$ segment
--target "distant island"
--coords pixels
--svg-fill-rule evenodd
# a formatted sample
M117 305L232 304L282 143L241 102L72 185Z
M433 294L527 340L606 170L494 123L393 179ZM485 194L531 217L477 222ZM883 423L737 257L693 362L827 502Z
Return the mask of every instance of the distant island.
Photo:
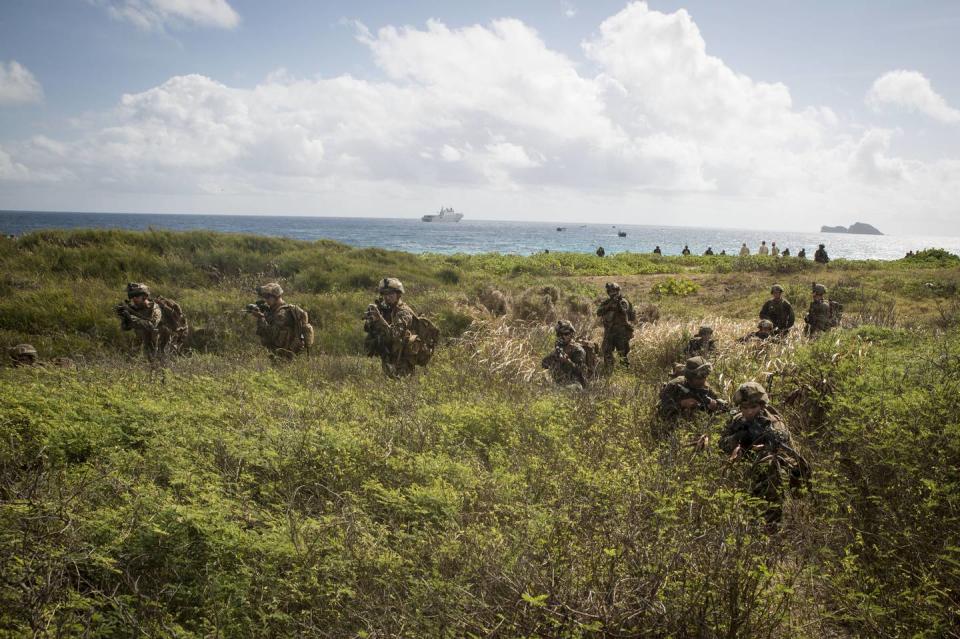
M822 226L820 232L825 233L841 233L858 234L879 235L883 235L883 233L875 227L869 224L858 222L853 224L849 228L842 226Z

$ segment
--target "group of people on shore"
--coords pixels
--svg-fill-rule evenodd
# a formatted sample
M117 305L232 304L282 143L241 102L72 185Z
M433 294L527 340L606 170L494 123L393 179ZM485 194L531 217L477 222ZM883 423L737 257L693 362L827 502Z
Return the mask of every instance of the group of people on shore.
M769 247L764 239L758 248L757 255L761 256L784 257L792 257L791 248L780 249L773 241ZM814 262L825 264L830 261L824 244L819 244L814 256ZM713 250L712 246L708 246L704 252L703 256L726 256L727 252L723 248L718 254ZM740 257L746 257L752 253L745 242L741 246L738 253ZM805 248L800 248L796 255L797 258L803 260L807 257ZM688 245L685 245L679 254L686 256L693 255ZM662 250L658 244L651 252L655 255L662 255ZM597 251L597 256L602 257L606 254L601 246Z

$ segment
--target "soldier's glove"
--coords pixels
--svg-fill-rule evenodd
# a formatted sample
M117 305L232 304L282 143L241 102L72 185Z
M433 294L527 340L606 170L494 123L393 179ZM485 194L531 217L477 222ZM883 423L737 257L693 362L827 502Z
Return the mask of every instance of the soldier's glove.
M114 307L115 314L119 317L123 318L124 317L129 316L129 308L124 304L119 304Z

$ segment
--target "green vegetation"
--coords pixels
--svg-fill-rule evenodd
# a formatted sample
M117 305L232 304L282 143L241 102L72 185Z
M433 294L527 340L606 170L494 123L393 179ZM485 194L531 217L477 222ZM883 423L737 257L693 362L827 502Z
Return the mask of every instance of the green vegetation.
M0 345L32 341L44 357L73 356L78 366L0 370L0 636L634 637L741 636L786 637L955 636L960 622L960 309L960 262L942 251L893 263L833 261L827 268L793 259L718 257L663 258L643 255L427 256L278 239L198 233L44 232L0 244ZM663 441L651 435L656 394L689 334L709 322L721 342L712 384L727 397L743 380L763 381L814 469L812 493L788 501L780 532L765 534L758 505L744 493L743 468L730 465L714 446L723 421L696 420ZM598 339L594 303L612 275L635 304L661 319L637 330L629 367L580 394L557 389L543 378L538 359L551 347L550 323L563 316ZM404 381L383 379L378 362L362 357L360 318L377 280L387 274L403 278L411 305L434 318L448 339L426 372ZM159 370L148 367L110 313L126 282L136 280L182 303L195 329L190 353ZM775 345L736 344L735 337L750 331L771 283L780 282L802 317L812 280L824 282L844 305L844 327L810 344L798 335ZM257 284L276 279L311 316L319 334L314 354L275 366L254 342L252 322L241 312ZM685 445L704 433L713 437L703 453Z

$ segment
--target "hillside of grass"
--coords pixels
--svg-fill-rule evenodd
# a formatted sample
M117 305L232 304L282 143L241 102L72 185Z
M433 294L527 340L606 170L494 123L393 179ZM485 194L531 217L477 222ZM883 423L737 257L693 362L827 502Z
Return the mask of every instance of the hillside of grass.
M75 231L39 233L0 242L0 345L34 342L44 359L69 355L75 368L0 368L0 636L185 637L957 637L960 620L960 306L960 259L936 250L899 262L832 262L827 268L794 259L628 255L424 256L334 244L205 233ZM764 531L761 505L747 495L744 467L730 464L715 445L725 417L701 417L666 437L653 436L656 395L687 338L702 322L714 325L721 344L711 382L727 398L745 380L764 382L815 472L809 493L788 501L779 531ZM580 393L557 388L544 377L538 361L552 346L551 323L563 316L599 339L593 307L612 277L649 319L635 335L629 366ZM403 279L408 303L440 325L445 341L428 369L409 379L386 380L377 361L362 357L361 315L385 274ZM110 312L128 281L143 281L182 304L194 329L189 352L160 369L148 366ZM773 282L780 282L802 317L812 281L824 282L844 305L844 327L810 343L798 334L773 345L740 344ZM264 281L278 281L317 326L317 347L291 364L274 365L255 341L252 322L241 311ZM705 433L712 441L704 452L687 445ZM491 312L493 298L507 301L506 314Z

